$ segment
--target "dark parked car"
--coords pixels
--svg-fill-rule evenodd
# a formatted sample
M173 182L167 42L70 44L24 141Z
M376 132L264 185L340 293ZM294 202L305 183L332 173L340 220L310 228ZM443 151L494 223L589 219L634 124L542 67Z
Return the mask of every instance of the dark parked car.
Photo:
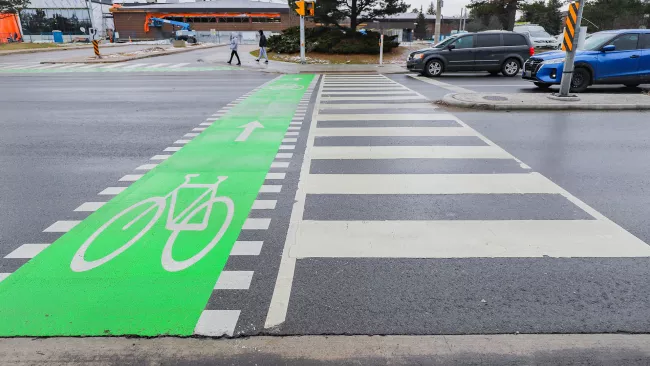
M571 90L575 92L582 92L593 84L623 84L629 87L635 87L641 84L650 83L650 29L637 29L635 30L618 30L598 32L591 35L585 42L582 49L576 51L574 62L574 71L571 83ZM563 72L566 53L561 51L543 53L531 58L527 61L522 75L524 79L532 81L538 88L548 88L552 85L560 84Z
M475 33L465 33L453 36L430 48L416 51L410 54L407 63L408 70L418 72L428 76L439 76L442 72L461 71L487 71L493 74L501 73L505 76L512 77L518 74L525 61L534 54L533 45L525 35L507 31L488 31Z

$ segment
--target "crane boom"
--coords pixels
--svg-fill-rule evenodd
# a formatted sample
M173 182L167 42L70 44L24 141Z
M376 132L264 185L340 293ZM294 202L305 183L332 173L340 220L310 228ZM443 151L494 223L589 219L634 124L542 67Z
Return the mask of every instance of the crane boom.
M157 18L153 17L155 18L151 18L151 22L150 26L158 27L162 26L163 23L169 24L181 27L182 30L191 30L190 28L190 24L188 23L180 22L161 18Z

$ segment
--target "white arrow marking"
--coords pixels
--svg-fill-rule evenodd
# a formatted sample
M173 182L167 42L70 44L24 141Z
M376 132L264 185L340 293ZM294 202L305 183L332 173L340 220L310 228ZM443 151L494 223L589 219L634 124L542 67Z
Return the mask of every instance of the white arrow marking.
M237 137L235 141L238 142L246 141L250 136L255 129L258 128L265 128L262 124L257 121L253 121L253 122L248 123L239 127L240 128L244 128L244 131Z

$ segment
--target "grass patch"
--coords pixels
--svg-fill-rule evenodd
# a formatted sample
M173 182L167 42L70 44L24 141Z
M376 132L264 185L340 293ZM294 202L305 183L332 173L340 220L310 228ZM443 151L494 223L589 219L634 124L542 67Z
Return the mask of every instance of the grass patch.
M316 52L308 52L306 55L306 60L308 64L379 64L379 55L349 54L351 55L322 53ZM383 62L386 64L401 64L406 62L406 58L409 53L417 49L424 48L420 45L408 47L401 46L394 49L389 53L383 54ZM282 54L267 51L270 61L279 61L293 63L300 63L300 53L290 54ZM250 51L251 55L257 58L259 54L259 50Z
M32 49L36 49L55 48L60 47L56 44L52 43L25 43L22 42L18 43L12 43L0 44L0 51L17 50Z

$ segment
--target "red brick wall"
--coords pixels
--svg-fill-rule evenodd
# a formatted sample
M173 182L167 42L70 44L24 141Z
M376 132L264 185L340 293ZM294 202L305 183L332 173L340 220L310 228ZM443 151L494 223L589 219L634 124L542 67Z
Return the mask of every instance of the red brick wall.
M119 34L121 39L126 39L130 36L133 39L160 39L170 37L173 32L171 25L164 24L162 28L150 27L150 32L144 33L145 12L122 12L118 11L113 13L115 28ZM280 14L280 23L253 23L251 19L244 23L190 23L193 30L200 31L209 31L212 29L219 31L256 31L260 29L267 31L279 32L291 26L295 26L299 25L299 17L288 14ZM306 26L314 26L313 22L308 21Z

